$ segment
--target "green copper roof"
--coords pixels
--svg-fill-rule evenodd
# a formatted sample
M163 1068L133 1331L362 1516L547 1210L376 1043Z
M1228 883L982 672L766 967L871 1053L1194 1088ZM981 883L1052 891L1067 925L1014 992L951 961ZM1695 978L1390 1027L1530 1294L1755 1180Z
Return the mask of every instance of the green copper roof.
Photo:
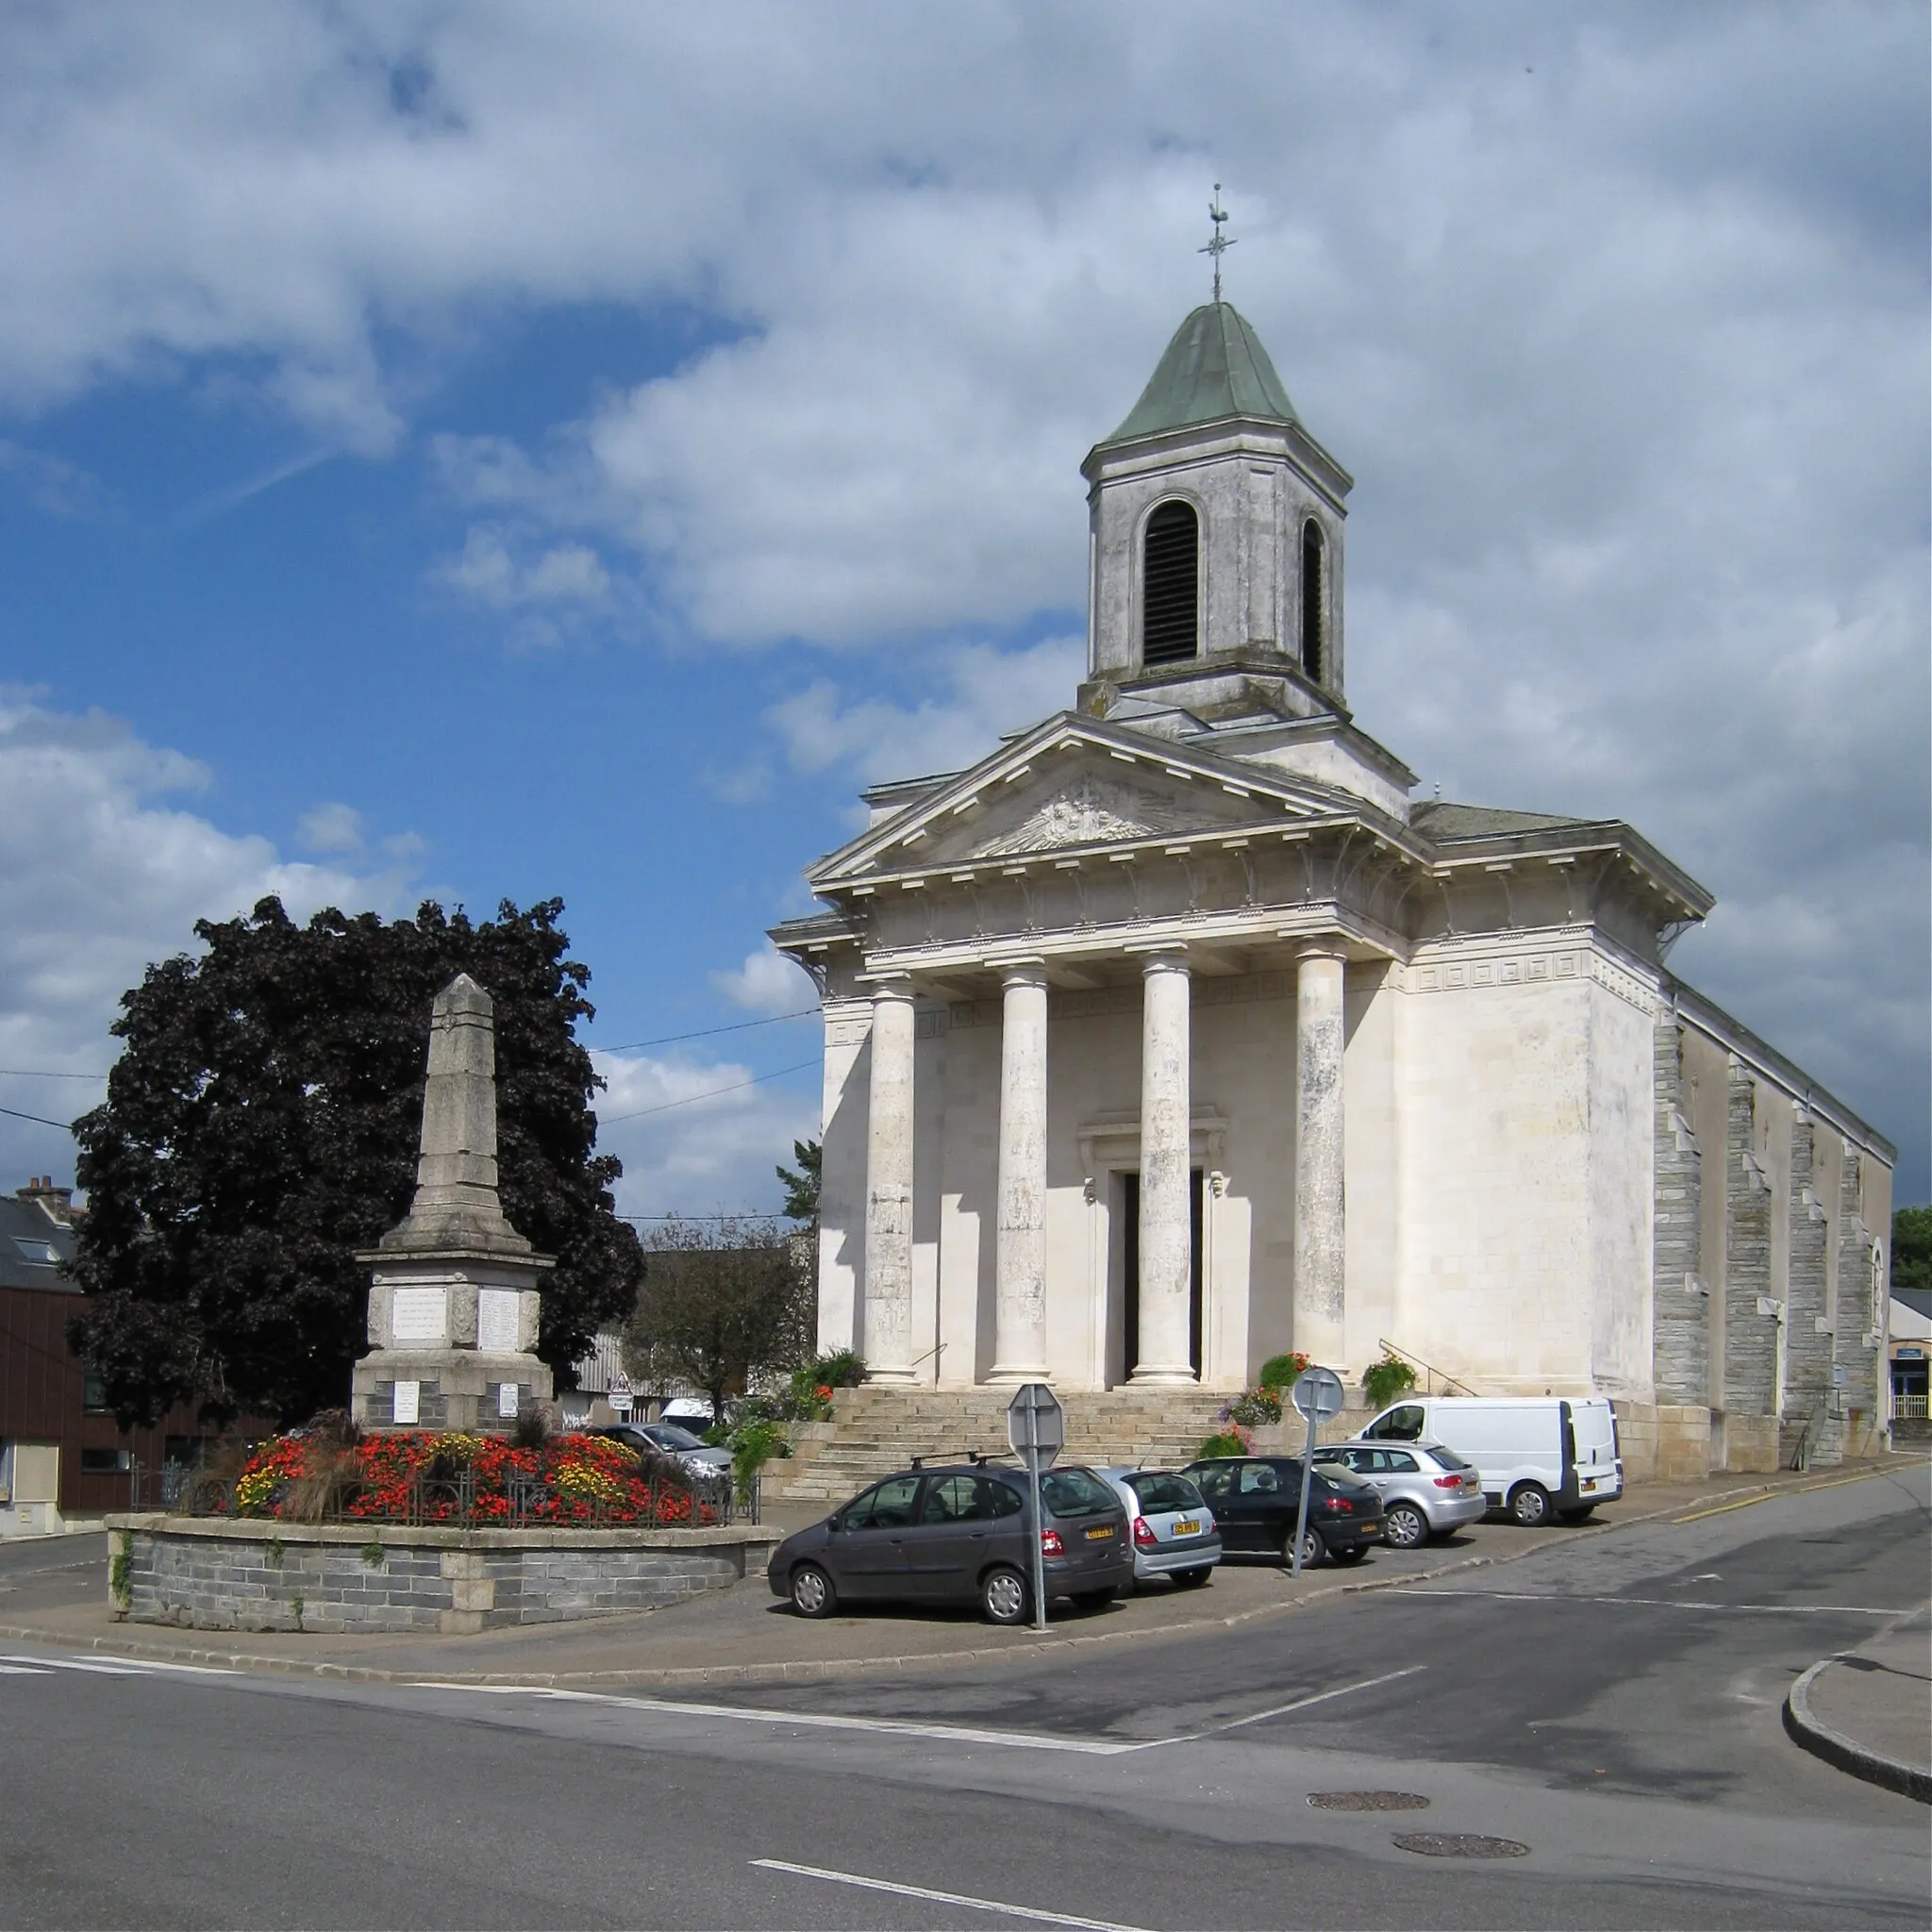
M1112 442L1237 416L1287 423L1300 421L1266 352L1251 325L1230 304L1207 304L1191 312L1175 333L1134 409L1107 441Z

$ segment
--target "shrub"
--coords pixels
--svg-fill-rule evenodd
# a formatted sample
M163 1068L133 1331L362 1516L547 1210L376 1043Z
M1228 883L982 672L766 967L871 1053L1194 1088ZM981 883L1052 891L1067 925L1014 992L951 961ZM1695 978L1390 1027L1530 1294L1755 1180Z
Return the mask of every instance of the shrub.
M1417 1385L1416 1372L1409 1364L1391 1354L1386 1354L1383 1357L1368 1367L1362 1374L1362 1386L1371 1407L1379 1410Z
M734 1476L741 1489L747 1489L768 1460L790 1454L790 1447L781 1426L775 1423L760 1422L744 1426L735 1432L732 1441Z
M551 1415L547 1406L532 1402L521 1407L509 1436L512 1445L520 1449L541 1451L553 1433Z
M1245 1392L1223 1407L1219 1419L1224 1423L1249 1428L1272 1425L1281 1421L1283 1410L1279 1390L1264 1385Z
M1225 1429L1208 1437L1202 1441L1198 1453L1202 1459L1245 1457L1252 1451L1252 1437L1240 1425L1231 1425Z
M1281 1391L1288 1391L1310 1364L1310 1357L1304 1353L1291 1352L1271 1357L1263 1365L1257 1379L1261 1388Z
M818 1384L834 1389L857 1387L866 1379L866 1363L855 1351L845 1349L817 1358L809 1365Z

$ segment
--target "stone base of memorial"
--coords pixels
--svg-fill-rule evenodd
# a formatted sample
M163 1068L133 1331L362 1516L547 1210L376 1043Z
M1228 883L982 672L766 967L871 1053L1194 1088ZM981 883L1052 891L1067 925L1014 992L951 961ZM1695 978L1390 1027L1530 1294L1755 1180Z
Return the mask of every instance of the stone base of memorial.
M592 1618L659 1607L731 1585L763 1565L783 1533L747 1524L708 1528L588 1528L564 1525L506 1529L447 1528L384 1524L316 1525L158 1514L113 1514L105 1519L110 1541L109 1604L116 1620L210 1630L328 1633L395 1632L467 1635L502 1627Z

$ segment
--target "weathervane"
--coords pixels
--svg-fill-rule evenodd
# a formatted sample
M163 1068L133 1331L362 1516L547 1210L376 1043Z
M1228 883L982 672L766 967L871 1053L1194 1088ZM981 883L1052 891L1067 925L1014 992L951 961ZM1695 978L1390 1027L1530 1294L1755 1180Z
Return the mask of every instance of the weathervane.
M1221 258L1228 248L1236 244L1235 241L1223 235L1220 225L1230 218L1220 205L1222 184L1216 182L1209 208L1210 218L1214 225L1213 237L1209 243L1196 252L1211 255L1213 267L1213 300L1218 305L1222 298L1222 275Z

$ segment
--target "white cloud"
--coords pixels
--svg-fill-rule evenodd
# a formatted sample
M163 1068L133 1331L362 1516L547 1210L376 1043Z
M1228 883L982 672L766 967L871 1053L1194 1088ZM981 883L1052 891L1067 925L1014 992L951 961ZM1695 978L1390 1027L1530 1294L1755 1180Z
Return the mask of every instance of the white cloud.
M593 1054L593 1062L609 1086L597 1104L600 1122L599 1149L618 1154L625 1169L617 1190L619 1211L643 1215L775 1210L780 1202L774 1165L791 1161L793 1140L818 1138L821 1109L817 1040L808 1030L802 1045L796 1029L779 1029L785 1036L758 1065ZM760 1074L803 1063L803 1071L754 1085Z
M297 840L308 851L325 854L346 854L359 852L364 843L361 814L349 805L340 802L328 802L317 806L301 815L297 823Z
M323 866L284 861L265 838L229 834L169 799L206 789L209 774L197 761L142 741L123 723L97 711L74 716L0 691L0 1067L36 1071L103 1071L117 1051L108 1032L122 992L139 982L148 962L195 948L194 921L242 914L263 896L276 893L296 918L330 904L385 906L401 890L401 875L367 877ZM71 1172L72 1144L44 1129L0 1116L0 1172ZM103 1090L84 1083L0 1080L0 1105L64 1120L98 1102Z
M807 975L791 958L781 956L768 940L762 947L747 955L740 969L711 974L711 982L739 1007L773 1014L795 1012L817 1004L817 991Z

